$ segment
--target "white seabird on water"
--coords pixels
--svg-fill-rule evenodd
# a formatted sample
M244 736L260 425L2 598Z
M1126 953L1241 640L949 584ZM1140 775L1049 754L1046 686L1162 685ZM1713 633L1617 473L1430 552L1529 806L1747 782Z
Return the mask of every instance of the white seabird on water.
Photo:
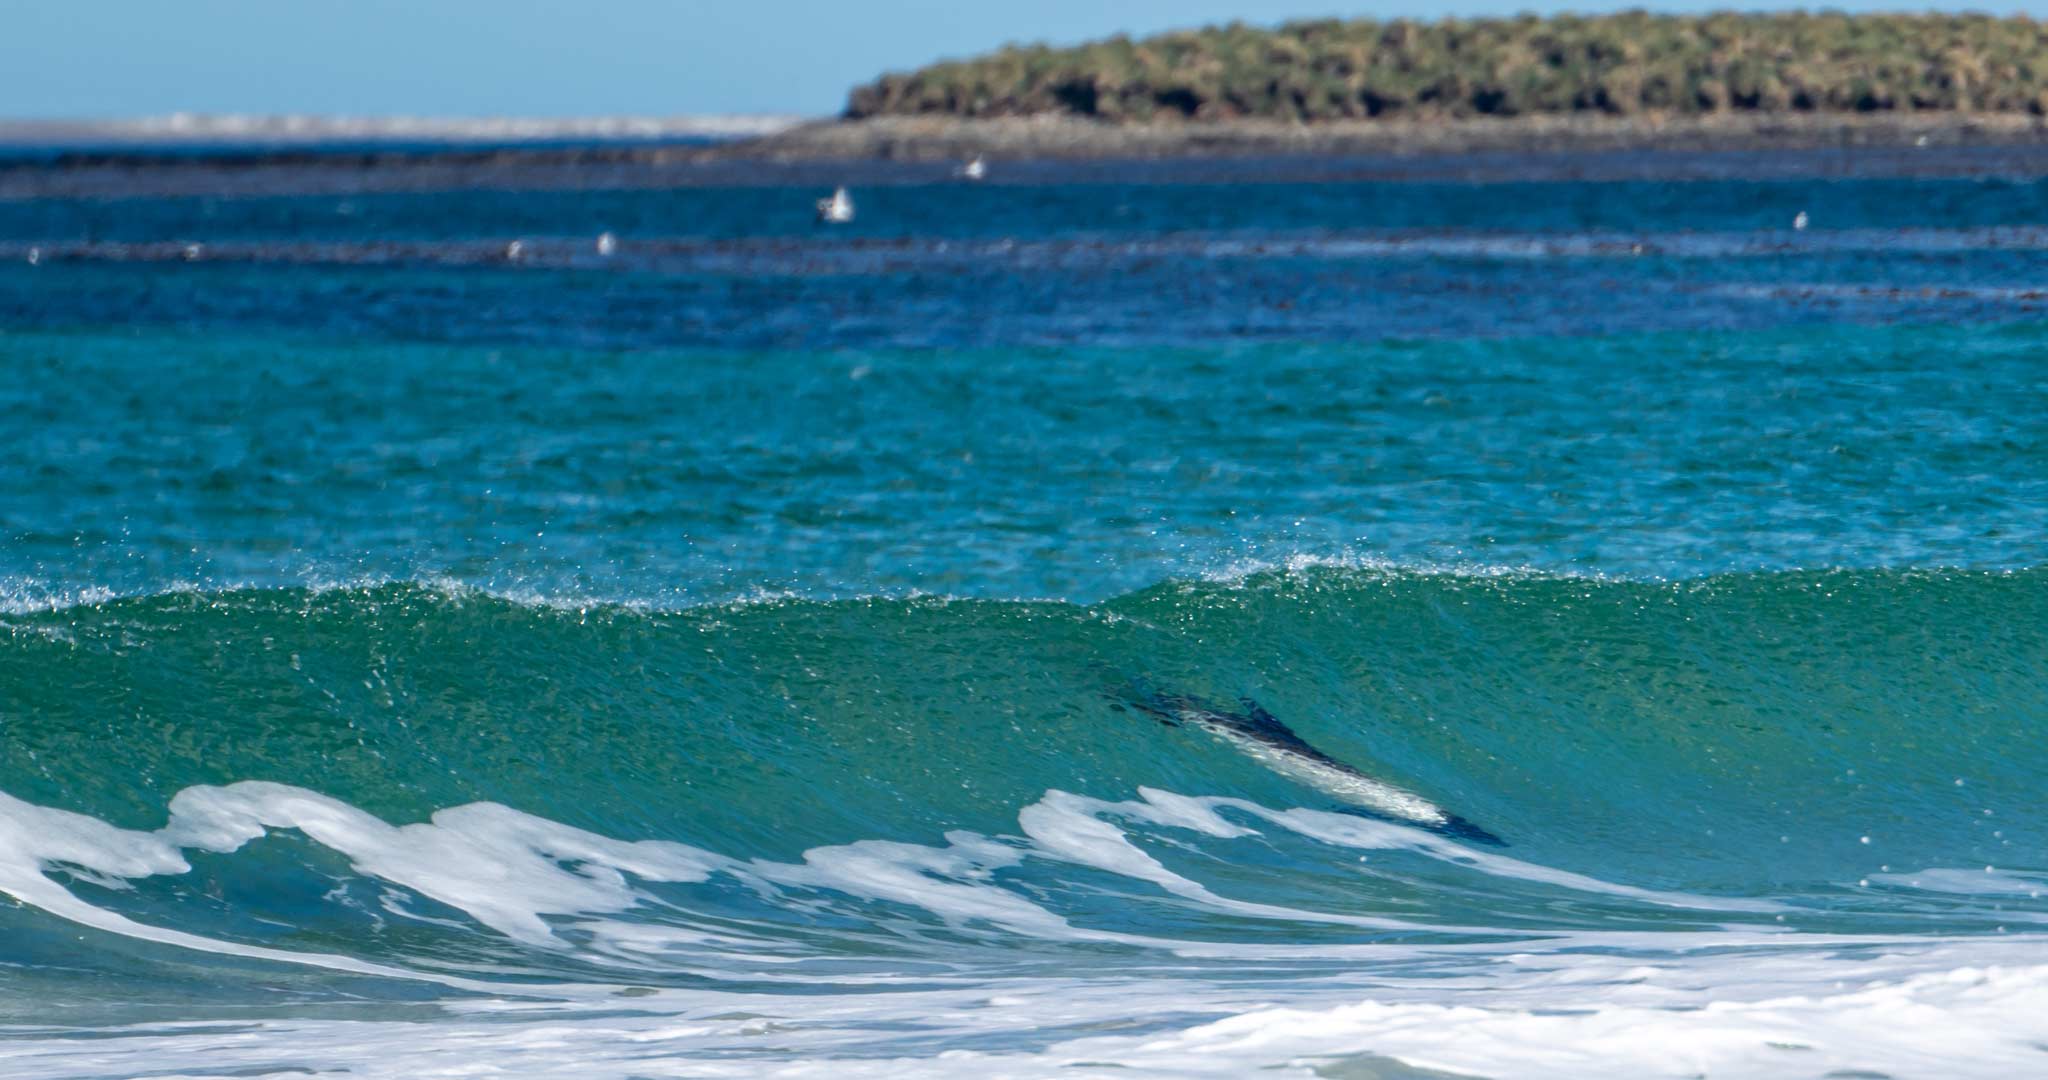
M966 180L978 182L986 178L987 168L984 157L977 155L958 169L958 175Z
M843 185L836 188L830 197L816 200L816 218L819 223L840 224L851 222L854 218L854 205L847 190Z
M617 245L616 237L610 231L605 231L598 236L595 243L595 250L598 255L608 257L615 253Z
M1801 210L1795 216L1792 227L1796 230L1805 230L1809 222L1807 211Z
M516 261L522 258L524 251L523 241L515 239L509 242L504 249L504 257L509 261Z

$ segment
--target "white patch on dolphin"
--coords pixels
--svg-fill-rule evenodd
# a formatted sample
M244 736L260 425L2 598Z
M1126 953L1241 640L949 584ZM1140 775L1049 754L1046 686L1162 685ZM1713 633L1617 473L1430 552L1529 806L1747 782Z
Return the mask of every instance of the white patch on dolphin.
M1130 700L1131 705L1168 723L1192 725L1218 737L1271 770L1388 820L1488 843L1503 844L1498 837L1421 796L1371 776L1319 750L1252 701L1242 701L1243 712L1225 712L1191 697L1158 694Z

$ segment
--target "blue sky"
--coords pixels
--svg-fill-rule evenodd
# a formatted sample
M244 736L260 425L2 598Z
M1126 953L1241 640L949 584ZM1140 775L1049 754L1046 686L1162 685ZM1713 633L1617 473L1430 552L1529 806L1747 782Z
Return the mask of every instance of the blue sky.
M1012 41L1074 42L1119 31L1142 33L1238 18L1258 24L1319 15L1425 16L1645 6L1660 10L1698 10L1702 5L1681 3L1557 4L1479 0L1368 0L1343 4L1314 0L882 0L581 0L0 0L0 117L115 117L180 111L359 115L542 116L740 112L834 113L848 88L882 71L912 67L938 57L971 55ZM1998 7L1997 11L2048 9L2048 0ZM1898 4L1846 4L1846 9L1895 8ZM1959 10L1983 5L1940 3Z

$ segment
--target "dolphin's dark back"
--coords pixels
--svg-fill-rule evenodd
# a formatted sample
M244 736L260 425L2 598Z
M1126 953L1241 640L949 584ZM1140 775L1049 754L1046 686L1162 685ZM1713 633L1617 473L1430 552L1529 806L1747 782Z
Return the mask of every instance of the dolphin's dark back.
M1159 718L1174 726L1196 719L1257 741L1348 772L1356 770L1319 750L1249 698L1240 699L1241 712L1224 711L1194 696L1175 694L1153 694L1124 700L1131 706Z

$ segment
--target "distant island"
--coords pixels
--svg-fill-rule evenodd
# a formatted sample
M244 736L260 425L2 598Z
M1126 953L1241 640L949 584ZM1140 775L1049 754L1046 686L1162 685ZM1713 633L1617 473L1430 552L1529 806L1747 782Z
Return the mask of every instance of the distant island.
M827 192L842 184L1029 179L1013 162L1066 163L1080 175L1095 164L1158 162L1161 176L1323 179L1628 179L1745 176L2048 176L2048 23L1983 15L1810 13L1671 15L1630 12L1612 15L1385 21L1325 19L1258 28L1239 24L1065 47L1027 45L881 77L850 91L843 114L800 123L788 118L464 122L378 121L374 132L345 119L179 118L91 126L31 122L0 133L0 201L27 198L608 187L792 183Z
M2048 27L2025 17L1995 18L1987 15L1806 13L1661 15L1635 11L1612 15L1380 21L1367 19L1299 21L1268 30L1239 24L1132 39L1121 36L1076 47L1011 46L985 56L885 76L850 92L847 119L914 116L983 119L1062 117L1132 125L1253 120L1311 124L1342 121L1554 117L1870 115L1879 113L2048 114Z

